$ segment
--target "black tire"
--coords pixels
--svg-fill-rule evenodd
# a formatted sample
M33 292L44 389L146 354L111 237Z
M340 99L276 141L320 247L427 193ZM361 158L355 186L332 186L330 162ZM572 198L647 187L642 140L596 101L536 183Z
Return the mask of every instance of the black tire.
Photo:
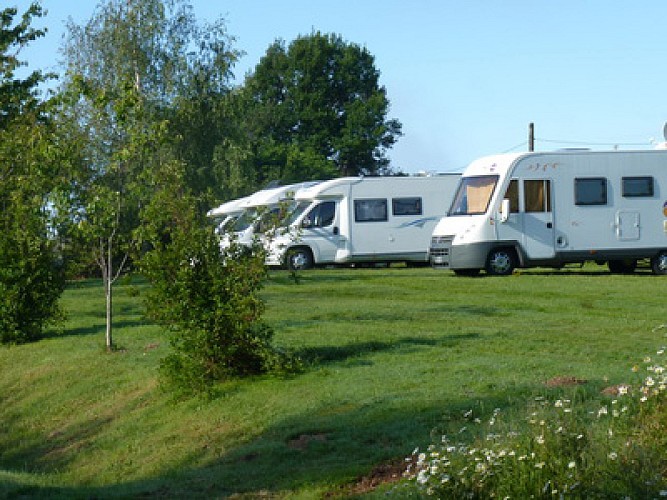
M489 275L498 276L504 276L511 275L516 267L517 263L517 258L514 249L508 248L499 248L491 251L487 258L485 269Z
M657 275L667 275L667 250L663 250L658 254L651 259L651 268L653 273Z
M607 262L608 266L611 273L616 274L630 274L634 272L637 266L637 261L634 259L623 259L621 260L611 260Z
M291 249L287 252L286 263L288 269L294 271L311 269L315 263L310 248L304 247L298 247Z

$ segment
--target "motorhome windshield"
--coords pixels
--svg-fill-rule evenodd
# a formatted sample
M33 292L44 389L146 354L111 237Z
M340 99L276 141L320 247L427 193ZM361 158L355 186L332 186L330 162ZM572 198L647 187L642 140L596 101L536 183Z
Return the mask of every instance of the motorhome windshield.
M283 219L281 224L283 227L287 227L294 223L313 202L309 200L307 201L301 201L294 203L291 210L287 216Z
M243 212L235 221L233 226L231 229L235 232L240 232L244 231L249 228L256 219L258 215L258 211L255 209L248 209Z
M448 215L475 215L485 213L493 194L498 179L498 175L489 175L485 176L467 177L462 178L450 210Z

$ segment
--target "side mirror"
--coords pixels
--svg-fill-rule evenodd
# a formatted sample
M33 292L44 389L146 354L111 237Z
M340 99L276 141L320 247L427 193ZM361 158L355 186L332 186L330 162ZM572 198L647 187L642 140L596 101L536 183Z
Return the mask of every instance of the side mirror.
M509 219L510 211L510 200L508 199L503 199L501 203L500 214L500 221L501 223L505 223Z

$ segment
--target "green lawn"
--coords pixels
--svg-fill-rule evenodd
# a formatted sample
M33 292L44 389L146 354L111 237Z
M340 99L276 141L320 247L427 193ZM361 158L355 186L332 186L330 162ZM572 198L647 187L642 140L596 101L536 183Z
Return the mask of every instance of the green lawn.
M305 372L285 378L265 377L220 384L216 399L175 401L160 389L157 378L158 361L170 350L166 334L142 318L141 299L142 283L127 283L117 287L114 336L119 349L113 355L104 353L104 303L102 286L93 280L70 285L63 299L69 318L62 333L33 344L0 349L0 496L96 497L129 496L269 497L316 498L332 493L350 496L354 484L380 466L399 463L417 446L424 447L438 434L460 425L462 412L473 407L482 414L497 408L520 413L533 396L568 394L585 401L599 399L602 388L629 381L633 364L665 343L667 279L642 272L630 275L610 275L605 268L593 265L580 269L526 271L507 278L459 278L448 272L408 268L316 270L302 273L298 286L283 272L272 272L263 294L267 304L266 320L274 327L276 344L298 351L305 363ZM555 377L575 377L587 382L573 387L549 387L544 383Z

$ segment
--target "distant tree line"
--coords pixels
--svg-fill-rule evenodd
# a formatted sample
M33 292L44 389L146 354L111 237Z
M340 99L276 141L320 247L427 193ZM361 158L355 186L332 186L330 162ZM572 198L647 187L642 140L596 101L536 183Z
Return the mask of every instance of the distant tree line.
M47 14L37 1L20 15L14 7L0 10L0 334L0 343L19 343L40 338L51 321L59 316L58 301L67 277L97 275L103 279L107 305L106 349L112 350L113 283L132 265L153 279L158 300L150 307L156 319L175 320L157 307L182 290L160 286L160 280L193 279L178 272L186 261L195 274L200 263L218 278L203 280L201 286L220 286L225 266L211 265L211 230L205 230L205 212L219 203L254 192L272 182L288 183L350 175L378 175L392 172L386 154L401 134L401 123L388 117L389 103L372 55L363 47L345 41L338 35L313 32L288 43L275 41L241 85L233 85L233 67L241 55L221 18L203 25L197 21L187 0L100 0L91 18L83 26L69 22L62 50L64 65L60 76L35 71L23 78L18 77L21 49L45 35L45 30L32 28L33 22ZM245 293L252 297L261 284L255 278L247 280ZM244 315L257 321L261 307L244 304L255 312Z

